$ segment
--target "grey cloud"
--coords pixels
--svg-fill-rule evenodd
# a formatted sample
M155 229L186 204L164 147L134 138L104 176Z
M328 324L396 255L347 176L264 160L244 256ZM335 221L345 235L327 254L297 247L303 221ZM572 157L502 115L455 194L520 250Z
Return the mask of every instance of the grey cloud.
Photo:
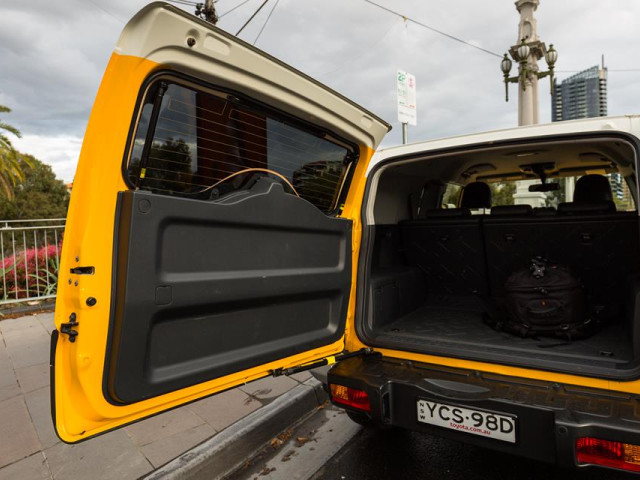
M281 0L257 45L348 96L392 123L395 129L383 143L389 145L400 142L400 130L395 111L395 72L398 67L417 75L419 126L410 129L410 139L417 140L512 126L516 125L516 86L510 86L511 102L505 103L499 59L397 18L362 0ZM47 136L82 136L104 68L125 20L147 3L141 0L112 0L108 2L71 0L56 2L34 1L2 5L0 17L0 102L15 109L9 120L28 134ZM598 63L603 52L611 69L639 68L640 32L636 25L640 14L640 3L633 0L611 2L575 0L558 1L542 0L537 15L539 32L546 44L554 43L560 54L557 70L580 70ZM377 0L388 7L500 54L517 41L517 13L512 0L489 0L477 3L464 0ZM640 112L640 73L609 73L609 114ZM222 19L219 26L234 34L261 2L253 0ZM268 4L240 36L252 43L272 6ZM543 79L540 86L541 122L550 121L549 79ZM220 0L217 5L222 13L239 4L241 0ZM563 79L572 73L558 72Z

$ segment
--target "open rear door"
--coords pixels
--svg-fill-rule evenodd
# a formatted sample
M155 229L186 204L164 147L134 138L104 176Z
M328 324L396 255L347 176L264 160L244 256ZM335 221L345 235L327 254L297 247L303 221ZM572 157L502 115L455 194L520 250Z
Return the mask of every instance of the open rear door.
M308 363L343 351L345 322L353 309L353 273L359 238L358 220L367 162L389 126L333 91L230 35L171 6L153 3L142 10L125 27L105 73L89 122L74 183L62 253L52 346L52 413L58 435L66 442L75 442L266 375L276 369Z

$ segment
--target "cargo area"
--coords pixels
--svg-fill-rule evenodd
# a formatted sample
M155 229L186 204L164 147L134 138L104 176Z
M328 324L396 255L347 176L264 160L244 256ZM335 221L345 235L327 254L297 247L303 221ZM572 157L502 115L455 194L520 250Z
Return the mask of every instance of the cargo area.
M373 346L607 378L623 379L637 376L640 357L640 243L636 196L636 146L617 138L596 138L579 140L478 148L463 151L418 156L387 164L372 175L370 194L365 212L366 262L360 293L365 307L359 326L360 337ZM490 319L505 302L504 284L512 273L527 268L533 257L543 257L554 263L568 266L580 283L586 299L586 314L595 326L587 338L570 339L553 336L523 337L490 327ZM559 183L557 190L533 186L546 183Z

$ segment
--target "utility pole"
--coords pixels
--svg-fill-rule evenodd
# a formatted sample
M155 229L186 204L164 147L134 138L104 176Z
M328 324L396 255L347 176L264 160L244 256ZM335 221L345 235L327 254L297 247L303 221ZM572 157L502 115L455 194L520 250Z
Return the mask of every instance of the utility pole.
M201 18L204 18L208 22L216 25L218 21L218 17L215 10L215 0L205 0L205 4L199 3L196 6L195 15Z

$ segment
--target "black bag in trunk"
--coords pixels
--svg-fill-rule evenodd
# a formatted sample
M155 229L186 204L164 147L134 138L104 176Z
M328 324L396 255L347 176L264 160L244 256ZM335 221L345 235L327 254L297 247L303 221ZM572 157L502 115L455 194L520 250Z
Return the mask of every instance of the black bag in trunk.
M584 291L579 281L573 276L568 267L551 263L541 258L537 258L532 261L530 268L515 272L506 280L504 307L506 315L496 328L526 337L541 336L553 336L569 339L583 338L591 334L591 321L588 317Z

